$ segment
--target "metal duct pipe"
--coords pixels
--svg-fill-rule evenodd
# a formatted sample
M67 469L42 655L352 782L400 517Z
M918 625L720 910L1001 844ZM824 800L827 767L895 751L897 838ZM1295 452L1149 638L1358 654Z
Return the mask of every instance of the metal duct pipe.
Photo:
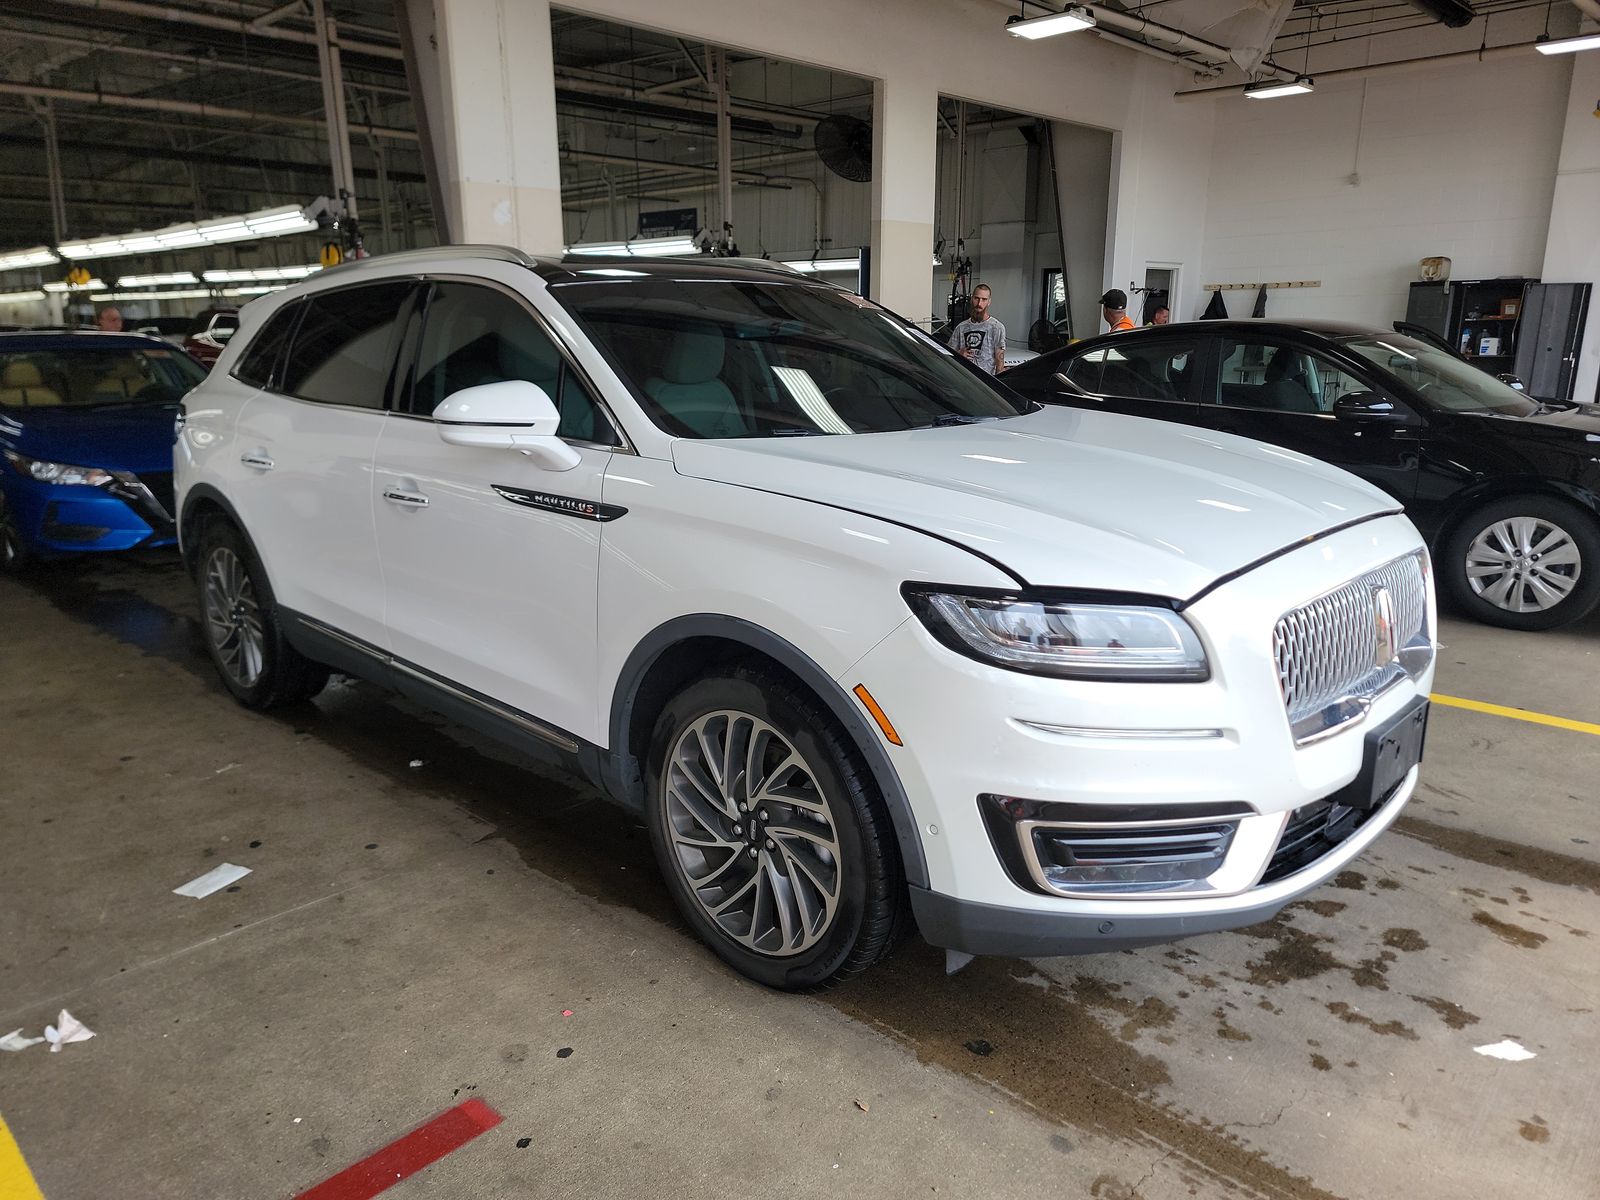
M555 77L557 90L635 101L639 103L716 116L715 101L705 101L668 93L644 94L626 86L578 78L564 70ZM769 109L742 104L732 104L729 109L731 115L772 123L812 127L821 119L815 115L800 115L785 109Z
M313 33L279 28L272 25L256 26L248 19L238 19L130 0L54 0L58 5L106 12L163 22L224 30L244 35L316 46L318 37ZM403 56L400 48L371 43L341 40L340 48L347 52L401 61Z
M1314 75L1317 82L1325 83L1343 79L1363 78L1442 66L1525 56L1536 51L1537 42L1526 42L1478 50L1464 51L1319 72ZM1175 93L1176 100L1190 100L1214 97L1243 95L1247 84L1186 90Z
M1449 28L1461 28L1471 23L1477 15L1468 0L1406 0L1412 7L1425 15L1433 18Z
M0 81L0 94L8 94L92 105L191 115L206 118L243 121L258 125L276 123L321 129L326 123L320 118L264 113L168 99L108 94L4 81ZM418 133L411 131L372 126L362 128L363 132L375 137L404 141L418 141Z
M1571 0L1574 6L1596 22L1600 22L1600 0Z

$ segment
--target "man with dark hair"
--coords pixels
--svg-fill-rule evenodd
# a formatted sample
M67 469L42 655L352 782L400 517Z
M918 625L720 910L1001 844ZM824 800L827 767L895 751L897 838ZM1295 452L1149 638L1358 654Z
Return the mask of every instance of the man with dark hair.
M1101 298L1103 317L1111 333L1135 329L1135 324L1126 312L1127 296L1123 290L1114 288L1105 292Z
M988 285L980 283L973 290L970 300L970 316L956 326L949 341L950 348L988 374L995 375L1004 371L1005 332L1003 324L989 315L991 292Z

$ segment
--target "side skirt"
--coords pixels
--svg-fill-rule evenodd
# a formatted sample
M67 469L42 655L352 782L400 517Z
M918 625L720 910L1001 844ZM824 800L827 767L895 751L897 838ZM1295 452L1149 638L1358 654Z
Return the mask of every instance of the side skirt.
M617 778L609 751L474 690L466 688L314 618L280 606L283 629L294 648L307 657L400 694L456 722L539 761L579 776L598 789L605 798L628 808L635 807L606 785L607 777Z

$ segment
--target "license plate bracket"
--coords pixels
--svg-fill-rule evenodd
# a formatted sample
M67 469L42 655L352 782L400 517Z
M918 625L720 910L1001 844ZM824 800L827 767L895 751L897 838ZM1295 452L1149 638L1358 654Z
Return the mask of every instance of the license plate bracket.
M1366 734L1362 768L1356 779L1342 791L1339 801L1349 807L1369 811L1381 806L1404 780L1412 768L1422 761L1428 720L1431 706L1427 697L1420 696L1385 725Z

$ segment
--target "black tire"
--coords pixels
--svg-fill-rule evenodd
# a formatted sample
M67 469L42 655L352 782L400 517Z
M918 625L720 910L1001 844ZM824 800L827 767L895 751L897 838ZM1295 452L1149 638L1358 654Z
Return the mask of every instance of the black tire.
M253 709L270 709L308 700L322 690L331 674L329 668L300 654L284 636L271 589L263 570L242 533L225 518L213 517L206 522L200 534L195 573L203 639L223 684L241 704ZM236 563L247 591L246 603L253 604L254 626L259 638L259 662L246 669L236 657L230 657L229 624L220 613L215 592L208 594L213 569L231 568ZM237 653L240 625L235 622L233 649Z
M681 912L701 939L734 970L769 987L789 991L821 991L866 970L894 947L907 923L908 898L892 824L871 773L851 739L815 697L781 672L739 667L689 685L666 705L656 724L648 762L647 822L660 869ZM838 848L832 917L815 932L815 943L797 951L764 952L746 944L716 922L692 886L673 836L674 811L681 822L686 813L677 800L669 802L668 761L683 738L703 721L731 711L765 724L795 752L829 811L828 826ZM782 840L789 822L801 820L791 808L785 817L781 800L755 806L748 819L769 820L769 808L781 814L767 826L749 825L757 839L742 853L760 855L759 874L770 860L785 880L801 878L786 848L801 844L790 837L783 853L776 853L767 832ZM681 790L683 775L672 776Z
M0 492L0 573L18 574L26 570L33 560L33 556L17 528L4 494Z
M1443 591L1462 613L1484 623L1517 630L1534 631L1554 628L1587 616L1600 600L1600 521L1577 506L1555 498L1525 494L1493 501L1473 511L1457 523L1441 546L1437 567ZM1521 518L1538 522L1541 531L1553 526L1565 532L1577 554L1577 564L1548 568L1576 576L1566 597L1546 608L1516 612L1475 591L1468 574L1468 559L1475 542L1496 524ZM1509 552L1508 561L1520 561L1520 552ZM1490 590L1497 577L1489 575L1485 590ZM1518 595L1520 588L1513 583L1511 595ZM1521 593L1531 598L1532 590Z

